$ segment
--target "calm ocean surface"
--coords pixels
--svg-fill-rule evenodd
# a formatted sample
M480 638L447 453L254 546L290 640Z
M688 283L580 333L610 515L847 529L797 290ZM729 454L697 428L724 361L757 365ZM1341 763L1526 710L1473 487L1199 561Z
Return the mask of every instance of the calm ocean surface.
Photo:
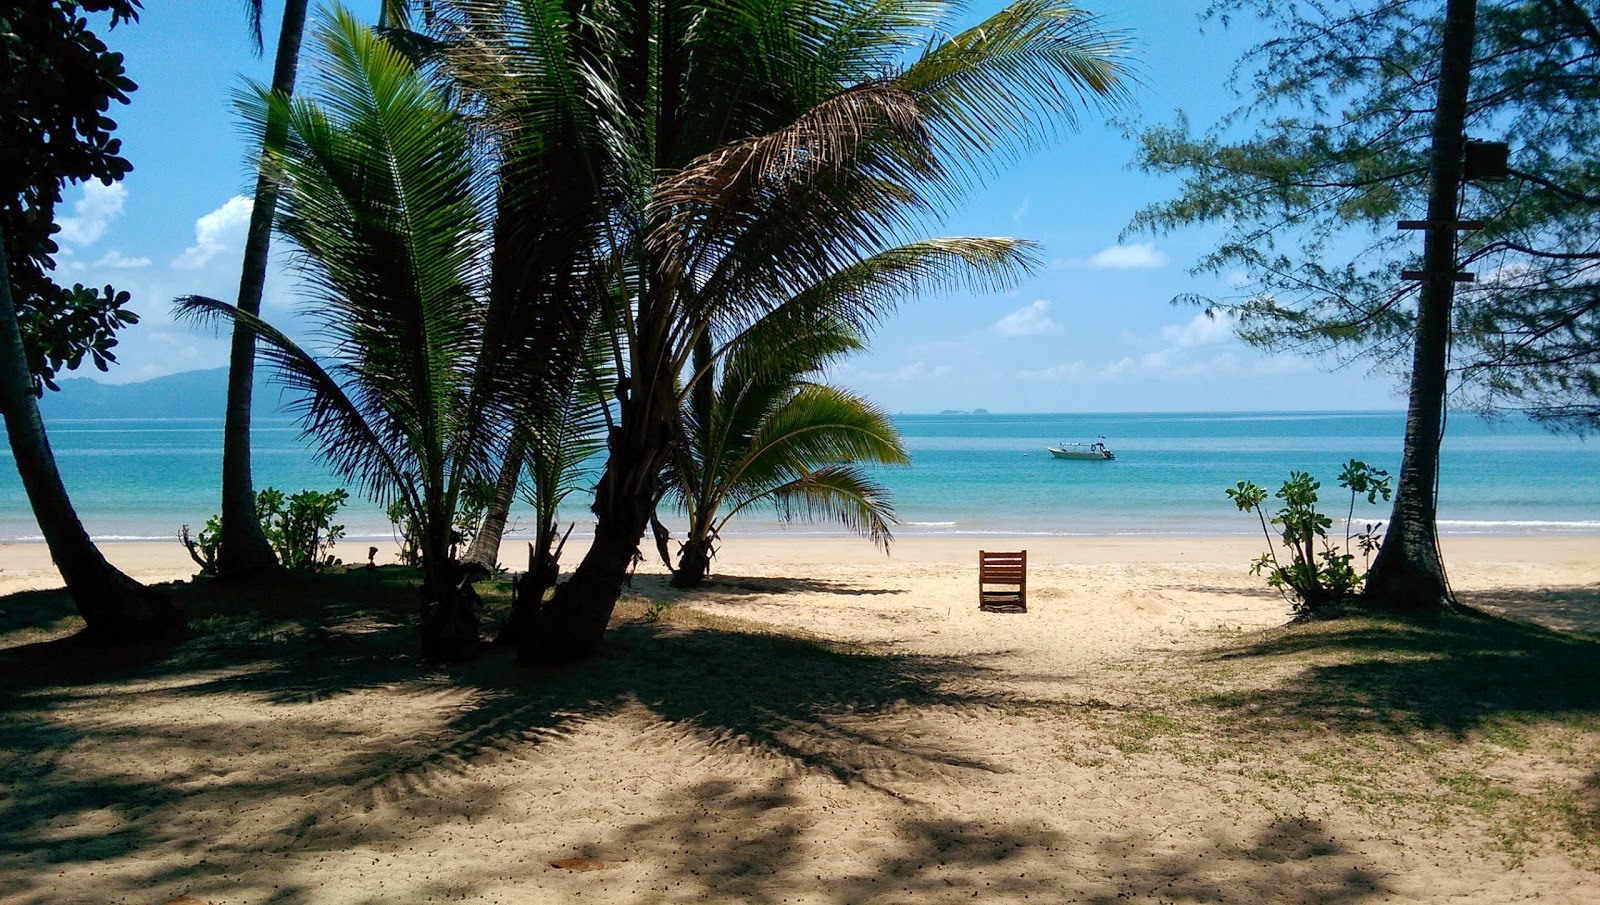
M1254 520L1235 511L1223 489L1244 478L1274 490L1290 469L1309 470L1322 480L1330 514L1341 517L1345 508L1335 484L1340 464L1353 456L1395 473L1400 465L1402 413L1296 413L898 416L914 464L880 474L897 501L901 535L1130 535L1243 534L1259 530ZM58 420L48 423L52 444L77 509L93 535L100 539L168 539L185 523L197 528L216 510L220 473L221 420ZM1521 419L1487 424L1469 414L1455 414L1449 420L1443 462L1440 515L1444 532L1492 534L1600 533L1600 442L1550 434ZM257 485L292 490L340 486L306 449L290 420L257 420L254 452ZM8 449L0 451L0 540L39 539ZM1103 433L1118 459L1107 463L1053 460L1044 447L1062 441L1090 441ZM391 531L378 506L355 500L343 516L350 538L388 538ZM780 525L768 511L740 521L741 533L838 534L831 524ZM1357 520L1386 518L1387 506L1357 509ZM586 528L584 503L578 500L568 514Z

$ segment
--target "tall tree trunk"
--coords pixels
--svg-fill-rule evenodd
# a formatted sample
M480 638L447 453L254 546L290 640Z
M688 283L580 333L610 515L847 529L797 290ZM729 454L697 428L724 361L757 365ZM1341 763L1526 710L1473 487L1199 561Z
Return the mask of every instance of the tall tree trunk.
M479 564L493 572L498 562L498 553L512 503L519 485L526 449L525 438L518 432L513 437L497 480L495 494L483 518L481 525L464 558L466 562Z
M687 540L681 545L678 565L673 571L670 585L680 588L695 588L702 584L708 575L712 550L709 524L714 516L708 497L717 482L713 474L716 464L714 451L709 448L713 434L712 419L716 396L716 385L711 364L714 353L713 341L708 328L697 340L694 351L693 371L700 376L692 390L691 403L701 442L698 450L691 448L683 451L683 459L691 460L692 472L686 476L689 524Z
M1451 602L1437 543L1436 487L1447 381L1447 356L1455 282L1458 199L1461 185L1465 119L1475 27L1476 0L1448 0L1437 101L1433 127L1431 181L1424 258L1425 276L1419 302L1403 456L1389 528L1368 577L1364 598L1373 606L1404 611L1439 610Z
M221 521L218 573L224 577L240 577L277 567L277 562L256 515L250 451L251 413L255 339L251 331L237 325L233 331L225 421ZM245 250L238 300L239 310L258 316L266 277L272 222L277 200L277 188L263 164L259 172ZM292 96L309 0L287 0L277 45L272 90ZM268 144L281 139L287 123L268 121Z
M586 555L548 604L538 610L519 646L519 659L526 663L564 663L590 656L600 648L608 622L638 552L638 544L655 509L662 470L671 452L676 411L672 381L637 381L651 388L653 395L647 399L632 395L620 400L618 421L610 437L607 465L597 486L593 511L596 516L595 537ZM642 366L637 373L652 374L656 369Z
M16 313L4 243L0 239L0 409L22 483L52 557L91 635L115 642L175 634L183 625L183 616L166 597L138 583L107 562L89 538L73 508L57 468L38 409Z
M435 520L423 540L422 563L423 579L419 629L421 659L428 662L464 662L476 656L480 646L480 624L476 611L479 598L471 583L468 569L451 558L448 523Z

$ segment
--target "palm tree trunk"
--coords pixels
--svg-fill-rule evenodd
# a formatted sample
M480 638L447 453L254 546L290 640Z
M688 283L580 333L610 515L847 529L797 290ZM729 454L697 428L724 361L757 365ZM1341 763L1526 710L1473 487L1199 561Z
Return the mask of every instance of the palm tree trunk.
M1411 611L1439 610L1450 604L1450 595L1437 545L1436 487L1447 381L1447 357L1454 289L1457 198L1461 184L1465 117L1475 25L1476 0L1448 0L1443 42L1443 54L1433 132L1432 175L1424 256L1425 281L1420 295L1403 456L1390 522L1381 547L1369 573L1364 597L1369 604L1388 609Z
M689 506L689 536L681 547L677 567L672 570L671 586L679 588L695 588L703 583L709 571L711 547L708 522L713 515L708 502L699 498L700 491L707 491L715 482L712 477L715 456L708 446L715 433L711 425L716 396L716 384L711 366L714 349L711 335L708 328L696 341L692 370L700 376L692 389L691 402L702 449L685 451L685 456L700 455L692 471L695 477L686 496Z
M225 422L220 543L217 572L224 577L239 577L278 567L277 562L256 515L250 452L251 411L255 340L250 330L237 326L233 331ZM259 315L266 276L271 229L278 191L263 165L259 174L246 244L238 300L239 309L251 315ZM277 45L272 86L274 92L292 96L309 0L287 0ZM285 129L287 124L268 122L269 144Z
M632 394L620 401L617 427L613 430L607 464L597 487L593 511L596 516L595 537L586 555L548 604L540 608L519 645L519 660L526 663L564 663L590 656L600 648L607 624L638 553L639 542L655 509L661 475L672 448L676 407L671 380L638 381L650 387L653 395L645 399ZM636 373L653 374L653 368L640 367Z
M429 528L422 541L423 598L420 614L420 651L422 660L429 662L464 662L476 656L480 645L480 624L476 611L479 596L465 579L462 564L450 558L449 522L443 518L442 510L431 514Z
M500 545L509 516L509 511L519 483L527 444L519 431L513 438L497 480L495 495L464 558L465 562L478 563L493 572L497 564Z
M677 566L673 573L670 584L677 588L687 589L699 587L705 580L709 573L711 546L709 538L691 535L682 545Z
M90 539L77 516L58 471L38 409L16 313L4 243L0 239L0 409L19 474L44 539L91 636L117 641L174 635L183 625L183 616L166 597L138 583L107 562Z

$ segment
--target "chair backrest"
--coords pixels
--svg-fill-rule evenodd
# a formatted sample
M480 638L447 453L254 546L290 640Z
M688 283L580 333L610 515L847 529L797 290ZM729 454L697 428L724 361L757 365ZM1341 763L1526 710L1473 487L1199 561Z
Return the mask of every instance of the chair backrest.
M1025 550L1017 552L998 552L980 551L979 564L979 576L980 584L994 583L1016 585L1020 587L1025 585L1027 554Z

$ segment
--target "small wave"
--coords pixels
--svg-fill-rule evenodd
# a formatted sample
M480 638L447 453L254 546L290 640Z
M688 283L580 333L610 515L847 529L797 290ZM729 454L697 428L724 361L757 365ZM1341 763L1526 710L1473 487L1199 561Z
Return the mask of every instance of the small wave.
M904 523L907 527L952 527L958 524L956 521L909 521Z
M1490 529L1503 528L1525 528L1590 531L1600 529L1600 520L1579 520L1571 521L1549 520L1452 520L1440 519L1437 524L1441 527Z

